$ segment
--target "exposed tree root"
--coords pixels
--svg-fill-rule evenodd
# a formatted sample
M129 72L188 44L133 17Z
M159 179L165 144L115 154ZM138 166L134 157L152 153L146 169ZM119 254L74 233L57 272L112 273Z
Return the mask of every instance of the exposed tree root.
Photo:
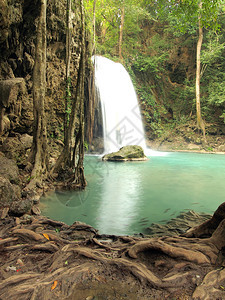
M80 222L76 222L70 226L60 222L51 220L41 216L36 216L26 220L21 218L8 218L0 221L0 296L1 300L10 299L34 299L73 299L80 300L84 299L83 288L86 284L91 296L101 298L100 286L104 286L104 293L113 293L122 285L122 290L127 288L126 297L120 299L169 299L223 299L225 287L225 271L219 266L223 266L223 254L222 250L225 245L225 218L218 223L218 214L215 213L211 221L202 227L213 234L203 239L174 236L174 237L151 238L100 236L95 229L88 225ZM136 292L136 298L132 298L132 287ZM107 289L111 285L113 286L111 290ZM213 230L209 228L213 224ZM128 289L127 281L130 285Z
M128 250L128 252L129 256L133 258L137 258L137 254L140 252L145 251L151 249L163 252L168 255L174 258L178 258L182 259L187 260L194 263L201 264L210 263L210 260L202 253L200 251L192 250L185 249L182 244L182 240L180 241L180 245L175 247L158 239L158 240L154 239L150 239L146 241L142 241L137 243Z
M225 217L225 202L219 206L213 215L211 219L210 219L198 226L194 227L187 231L187 233L183 235L185 236L188 237L207 237L211 236L220 223Z
M59 250L59 247L55 245L55 244L51 242L46 242L48 243L37 245L35 245L30 249L35 250L50 252L55 252Z
M27 239L37 241L43 241L44 239L44 237L39 234L32 231L28 229L24 229L20 228L22 229L14 229L12 232L13 235L18 235L24 239Z
M218 270L214 270L208 273L205 277L203 281L195 290L193 294L193 299L205 300L218 299L224 299L225 293L225 285L224 287L225 279L225 269L221 270L222 269Z
M19 240L16 238L6 238L1 240L0 241L0 245L1 247L4 243L5 244Z

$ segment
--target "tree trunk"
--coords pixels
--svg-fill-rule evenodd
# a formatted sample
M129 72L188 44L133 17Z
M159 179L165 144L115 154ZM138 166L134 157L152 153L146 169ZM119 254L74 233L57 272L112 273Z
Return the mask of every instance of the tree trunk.
M201 18L199 15L199 36L197 45L196 64L196 105L197 123L197 127L201 129L203 134L204 140L205 142L206 140L205 131L205 127L204 122L201 116L201 112L200 95L200 84L201 74L200 76L201 70L201 50L203 39L203 29L201 23ZM199 6L201 9L202 5L202 2L200 2Z
M68 126L66 127L65 142L64 148L52 171L52 175L54 172L63 173L64 181L64 188L69 189L83 188L86 186L86 182L84 176L83 162L84 158L84 85L85 63L85 36L84 15L84 11L83 2L84 1L80 0L81 12L81 52L78 72L76 86L75 96L73 100L70 114L68 116ZM76 121L79 114L79 127L76 133Z
M46 16L47 0L41 0L40 14L38 26L37 31L37 41L36 46L35 61L33 73L33 94L34 114L33 137L33 142L31 158L32 162L34 165L31 176L32 180L28 186L32 188L37 180L41 181L47 174L47 135L45 115L45 101L46 79Z
M93 46L92 55L96 54L95 53L95 49L96 45L95 47L96 37L96 23L95 25L96 19L96 1L98 0L94 0L93 7Z
M73 157L73 162L74 160L73 166L75 166L75 170L73 184L77 185L81 188L83 188L87 185L84 175L83 160L84 162L84 89L85 67L85 33L84 12L84 7L83 0L80 0L81 8L82 35L81 56L81 63L80 82L79 80L80 86L79 90L80 92L80 123L79 128L78 143L79 141L78 161L76 165L76 146L77 142L75 145L75 149Z
M93 134L93 130L95 115L95 102L96 98L95 91L95 68L93 67L90 73L90 75L88 81L88 99L86 117L86 135L88 143L91 144L92 142ZM96 4L97 0L94 0L93 5L93 42L92 55L95 55L96 41Z
M71 12L71 0L67 0L67 21L66 40L66 90L65 109L64 129L64 143L66 143L66 136L68 124L69 117L69 113L71 102L71 94L70 90L71 84L70 71L71 51L71 31L72 27Z
M88 102L86 110L86 135L88 143L90 144L92 143L94 126L95 117L96 101L95 81L95 69L94 67L91 71L88 81Z
M124 23L125 11L124 0L122 4L121 15L121 22L120 26L119 41L119 58L122 59L123 59L122 54L122 47L123 31Z

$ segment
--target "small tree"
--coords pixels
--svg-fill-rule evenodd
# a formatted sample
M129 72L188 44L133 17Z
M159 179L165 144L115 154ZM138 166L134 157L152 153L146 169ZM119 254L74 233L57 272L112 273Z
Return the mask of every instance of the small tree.
M67 0L67 15L66 13L67 18L66 23L67 23L66 34L66 89L65 108L64 128L64 143L66 143L66 141L67 137L66 137L68 125L69 113L69 109L71 97L71 93L70 89L71 83L70 72L71 52L71 32L72 28L71 11L71 0Z

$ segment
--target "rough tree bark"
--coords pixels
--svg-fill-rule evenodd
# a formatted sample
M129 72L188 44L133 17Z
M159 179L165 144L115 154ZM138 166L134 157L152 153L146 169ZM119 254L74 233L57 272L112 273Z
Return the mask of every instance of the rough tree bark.
M33 73L33 107L34 118L33 133L33 144L31 154L31 160L34 165L31 175L31 180L28 186L30 188L34 187L37 180L42 181L47 175L47 163L48 159L47 150L47 135L45 115L45 102L46 80L46 16L47 0L41 0L40 13L39 21L37 31L37 39L36 46L35 61Z
M69 109L71 98L71 93L70 88L71 84L70 71L71 51L71 32L72 28L71 11L71 0L67 0L67 20L66 39L66 90L65 109L64 129L64 143L66 143L67 136L66 138L68 124L69 114Z
M95 47L96 39L96 23L95 25L96 21L96 1L98 0L94 0L93 7L93 44L92 55L96 54L95 53L95 49L96 45Z
M207 238L211 236L216 229L217 229L219 225L225 218L225 202L221 204L214 213L211 219L210 219L198 226L192 228L186 232L184 236L187 237L192 237L199 238L203 237Z
M72 189L79 188L84 188L86 185L86 181L84 175L83 163L84 157L84 87L85 65L85 36L84 13L84 9L83 2L84 1L80 0L81 14L81 51L78 74L77 77L75 95L73 100L71 104L71 112L68 116L69 120L67 120L68 126L66 127L65 140L65 144L62 152L51 173L64 173L64 188ZM77 116L79 116L79 129L76 128L76 124ZM71 50L66 52L71 55ZM69 4L70 0L66 3ZM69 62L70 58L66 61ZM71 45L66 45L69 47ZM69 23L68 26L69 29Z
M96 103L96 98L95 77L95 68L94 66L91 70L90 75L88 79L88 101L86 111L86 135L88 143L90 144L92 143L94 126L95 117Z
M95 115L96 103L95 84L95 68L94 66L91 70L90 75L88 81L88 101L86 119L86 133L87 139L90 145L92 143L93 135L93 131ZM95 55L96 41L96 4L97 0L94 0L93 5L93 40L92 55Z
M73 154L73 166L75 167L75 171L73 180L73 184L74 184L82 188L86 187L86 181L84 175L83 160L84 162L84 91L85 69L85 59L86 55L85 50L85 33L84 12L84 7L83 0L80 0L81 13L82 31L81 57L81 69L79 85L80 115L79 133L77 136ZM77 159L76 150L77 145L79 145L78 156L78 161L76 162Z

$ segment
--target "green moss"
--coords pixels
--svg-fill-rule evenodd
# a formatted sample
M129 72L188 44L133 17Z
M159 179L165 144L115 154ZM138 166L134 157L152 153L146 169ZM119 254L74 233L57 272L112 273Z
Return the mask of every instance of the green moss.
M124 161L141 160L145 160L147 159L141 146L133 145L128 145L130 146L125 146L120 149L119 151L108 154L106 154L103 158L103 160L114 161Z

